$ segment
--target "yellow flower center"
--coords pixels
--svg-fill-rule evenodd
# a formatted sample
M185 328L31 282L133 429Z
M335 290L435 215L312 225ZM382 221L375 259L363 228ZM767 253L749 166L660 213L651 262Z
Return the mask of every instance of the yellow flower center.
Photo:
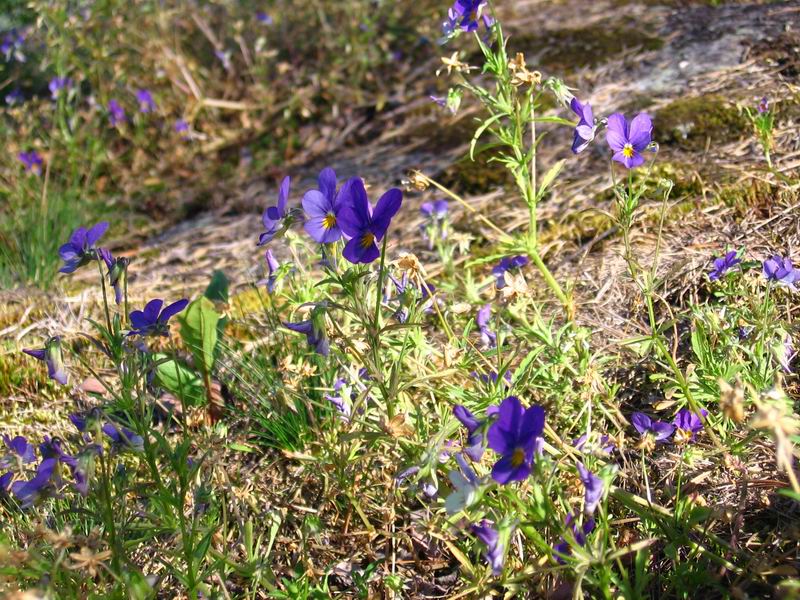
M328 213L324 218L322 223L323 227L327 230L331 229L336 226L337 223L335 214Z
M375 240L375 235L370 232L366 232L362 237L360 241L360 246L365 249L369 247L373 244Z
M511 465L516 468L523 464L525 461L525 451L521 448L516 448L512 455L511 461Z
M634 155L634 150L631 144L629 143L623 147L622 153L624 157L628 158L632 158Z

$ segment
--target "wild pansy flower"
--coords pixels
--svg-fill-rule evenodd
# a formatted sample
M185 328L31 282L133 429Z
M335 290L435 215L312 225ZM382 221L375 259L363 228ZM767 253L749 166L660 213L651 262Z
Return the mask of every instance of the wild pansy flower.
M72 87L72 79L67 77L55 77L49 81L48 88L53 99L57 99L63 90L67 90Z
M28 443L27 439L22 436L17 436L12 439L7 435L3 435L4 442L10 453L0 458L0 469L8 469L17 468L35 461L35 450L33 445Z
M594 530L595 522L593 518L587 519L580 528L578 526L572 513L568 513L565 522L565 527L571 529L573 539L578 546L584 546L586 541L586 536ZM564 558L571 555L572 546L566 538L562 537L560 543L556 544L553 548L555 559L559 564L565 564Z
M484 427L489 418L497 413L497 407L490 407L487 411L487 420L480 420L470 411L462 405L456 405L453 410L453 414L467 430L468 436L466 447L464 447L464 453L476 462L480 461L484 452Z
M603 496L604 490L604 481L599 477L590 472L580 461L576 464L579 477L585 489L584 512L588 515L592 515L596 509Z
M80 227L73 231L68 242L62 245L59 249L60 258L65 262L64 266L58 271L62 273L71 273L95 259L98 257L96 244L104 234L108 228L109 222L100 222L88 229Z
M267 264L268 274L266 282L266 286L268 293L273 294L277 278L277 272L280 267L280 264L274 256L271 249L268 249L265 254L265 260Z
M664 441L671 436L675 428L674 426L668 423L659 421L654 421L646 414L639 412L634 412L631 417L631 422L642 438L641 445L642 449L652 448L655 443Z
M150 91L146 89L139 89L136 93L136 97L140 113L146 114L156 110L156 103Z
M785 373L792 373L791 364L792 362L798 354L794 347L792 337L787 334L783 341L777 349L778 361Z
M260 23L266 25L272 25L274 21L270 15L264 11L256 11L256 20Z
M439 200L432 202L425 202L420 207L420 212L424 219L420 227L424 239L428 240L428 248L432 249L437 238L445 240L448 233L447 228L448 202L445 200Z
M118 450L131 450L137 452L142 451L144 447L144 441L142 437L131 430L113 423L109 422L102 426L102 430L111 440L113 447Z
M36 473L33 478L27 481L18 481L11 484L11 490L22 508L29 508L42 496L53 491L52 481L58 464L58 460L54 458L47 458L42 461L38 467Z
M0 476L0 499L8 498L14 475L14 472L9 471Z
M342 391L346 384L346 380L339 378L334 383L333 392L338 395L326 394L323 396L329 401L339 414L340 419L345 422L349 422L351 415L351 408L348 402L344 399Z
M500 538L499 532L493 526L492 522L485 519L479 523L474 525L469 530L486 546L485 559L490 566L494 575L497 576L501 574L504 566L504 548Z
M8 106L13 106L24 103L25 99L24 95L19 88L15 88L5 96L5 100Z
M673 421L675 429L675 434L674 441L677 443L687 443L695 440L697 433L703 430L703 423L701 417L687 408L679 410ZM705 409L701 409L701 414L703 418L709 413Z
M465 32L469 32L476 31L479 27L479 20L481 20L486 28L490 29L494 23L494 20L490 14L488 4L486 0L456 0L448 12L448 18L443 27L445 35L450 35L458 28Z
M584 104L579 101L576 97L573 97L570 103L571 110L579 117L579 121L575 127L572 148L573 153L578 154L587 148L590 143L594 140L597 127L594 120L593 112L591 106L588 102Z
M585 454L610 454L616 449L616 445L610 436L606 435L601 435L598 440L594 435L590 438L587 434L583 434L573 442L573 446L578 450Z
M757 109L759 114L763 114L768 113L770 109L769 100L767 96L763 96L759 102Z
M191 136L189 123L184 119L177 119L174 123L173 128L175 132L181 135L181 139L186 140L190 140Z
M106 265L108 273L109 282L115 293L115 301L117 305L121 304L127 276L127 270L130 260L125 257L114 258L111 252L105 248L99 248L98 254Z
M312 311L309 319L295 323L288 322L284 322L283 325L291 330L305 335L309 346L313 348L315 352L323 356L328 356L330 347L325 328L325 310L323 306L317 305Z
M215 50L214 54L220 61L223 67L226 71L230 71L232 68L232 64L231 60L232 54L230 50L220 50Z
M453 115L457 114L462 101L463 93L461 89L457 88L450 88L448 91L447 96L441 97L430 95L429 98L440 107L445 108Z
M162 309L164 302L162 299L153 299L146 304L143 310L136 310L131 312L129 316L131 325L131 329L127 335L155 336L154 335L168 336L169 332L168 322L170 318L183 310L189 303L188 299L182 299L167 306Z
M117 100L113 99L109 101L107 106L109 118L109 122L112 127L116 127L117 125L126 122L126 115L124 109Z
M9 61L13 58L20 62L25 62L26 58L24 54L21 50L26 38L26 34L25 30L13 29L5 35L2 42L0 45L0 51L5 57L6 61Z
M262 215L262 221L265 231L260 236L257 245L261 246L267 243L287 229L291 224L294 218L295 212L287 209L288 198L290 193L291 177L287 176L282 180L279 190L278 199L276 205L270 206L265 209Z
M46 342L44 348L38 349L23 349L23 352L45 363L47 367L49 378L65 386L68 381L68 376L63 363L63 357L61 347L61 340L60 336L52 336Z
M474 503L478 495L480 482L476 474L464 458L461 453L456 453L455 458L460 470L453 470L449 471L448 476L454 488L445 500L445 507L448 514L452 515L468 508Z
M396 188L390 189L381 196L374 208L369 202L362 178L355 177L349 180L342 191L343 199L338 221L342 231L351 238L346 244L342 254L345 259L354 264L372 262L381 255L377 243L382 240L388 229L392 219L402 205L402 192Z
M529 260L527 256L521 255L502 258L499 263L494 266L492 270L492 274L496 279L496 285L497 289L501 289L505 287L507 283L505 277L506 273L510 271L515 271L528 264Z
M27 152L21 152L18 154L18 158L23 165L25 173L33 173L37 175L41 175L42 171L43 160L39 154L35 150Z
M88 495L89 489L89 484L94 474L95 468L95 458L102 453L102 447L98 444L90 444L79 452L75 459L75 465L71 468L76 490L84 497Z
M736 266L742 262L738 257L738 252L734 250L727 253L723 256L714 259L713 264L713 269L709 274L709 279L713 281L717 280L724 276Z
M499 376L496 371L492 371L488 374L480 374L476 371L470 372L470 376L477 379L483 383L486 384L490 383L495 384L498 382ZM510 371L506 370L503 374L501 381L508 389L512 386L512 375ZM495 406L490 408L496 409L498 407Z
M644 163L645 158L642 154L652 142L653 123L650 117L645 113L639 113L629 124L622 113L615 113L608 118L606 139L614 154L612 159L622 164L629 169L637 167Z
M344 187L337 193L337 180L335 171L329 167L324 169L319 173L318 180L319 189L312 189L305 193L302 200L302 206L307 216L304 228L311 238L320 243L326 244L338 241L342 236L342 231L338 222L338 216L342 208Z
M546 414L541 406L533 406L525 410L516 396L508 396L500 405L497 418L488 429L487 438L489 447L501 456L492 468L492 476L498 483L503 484L526 479L532 472L534 457L537 446L537 441L542 435Z
M496 334L489 328L489 321L491 317L491 304L486 303L478 312L476 318L476 323L479 329L483 346L487 348L492 348L496 346L497 338Z
M786 286L792 291L796 291L795 283L800 281L800 270L794 268L792 261L790 257L783 257L775 255L763 262L762 269L763 275L768 281L777 283Z

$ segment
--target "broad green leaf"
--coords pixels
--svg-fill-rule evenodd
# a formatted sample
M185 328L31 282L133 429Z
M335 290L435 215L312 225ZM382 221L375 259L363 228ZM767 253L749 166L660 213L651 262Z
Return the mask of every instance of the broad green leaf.
M205 392L200 376L186 366L162 354L155 357L159 363L156 369L156 378L161 385L187 405L194 406L202 405L205 401Z
M560 160L551 167L543 177L541 181L537 196L538 200L542 198L549 187L559 174L566 161L564 160Z
M211 280L204 294L205 297L214 302L228 303L229 299L229 282L224 273L220 270L214 270Z
M218 326L221 316L216 310L212 302L204 296L197 299L190 304L179 319L181 323L181 335L184 341L192 351L197 365L206 375L210 374L213 368L219 331Z

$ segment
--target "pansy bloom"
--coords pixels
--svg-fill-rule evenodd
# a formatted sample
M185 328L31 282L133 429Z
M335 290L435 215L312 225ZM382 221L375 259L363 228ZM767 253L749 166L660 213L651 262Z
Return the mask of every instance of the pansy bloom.
M51 93L51 97L54 99L58 98L61 92L68 89L72 86L72 79L65 77L55 77L48 83L48 88Z
M577 545L581 547L585 545L586 538L593 530L595 526L595 521L591 518L587 519L580 528L578 527L573 514L569 513L565 520L565 527L571 529L572 537ZM564 558L571 555L572 546L566 537L562 537L560 542L553 547L556 561L560 564L565 564Z
M447 200L438 200L436 201L423 203L420 207L420 212L424 219L420 227L424 239L427 240L429 249L433 249L436 239L443 240L447 238L448 231L447 226L448 204Z
M484 0L456 0L448 12L448 20L444 25L444 31L446 35L451 34L457 27L466 32L476 31L479 26L479 18L488 30L494 24L494 20L489 13L488 3Z
M59 254L65 265L58 271L62 273L71 273L98 257L96 244L105 233L109 226L108 222L100 222L88 229L80 227L73 231L68 242L62 245L59 249Z
M56 458L48 458L41 462L34 477L28 481L18 481L11 484L11 490L22 508L27 508L33 505L39 498L53 490L52 482L58 462Z
M65 386L68 381L68 376L63 363L63 357L61 347L61 338L58 336L53 336L46 341L44 348L38 349L23 349L23 352L45 363L47 367L49 378Z
M22 436L17 436L12 439L7 435L3 435L3 439L6 446L10 452L4 456L0 458L0 469L8 469L33 462L35 459L35 450L33 445L27 442L26 438Z
M136 98L140 113L146 114L156 110L156 103L150 91L146 89L139 89L136 93Z
M126 121L126 117L124 109L117 100L113 99L109 101L107 106L110 126L114 127Z
M614 153L613 160L619 162L629 169L637 167L643 164L645 160L642 154L652 142L653 123L650 117L645 113L638 114L629 124L623 114L615 113L608 118L607 132L606 137L608 144Z
M476 318L476 323L479 329L483 346L487 348L492 348L496 346L497 342L497 335L489 328L489 322L491 318L491 304L485 304L478 312Z
M505 287L507 283L505 277L506 273L514 271L528 264L529 258L523 255L517 255L519 256L507 257L502 258L499 263L494 266L492 270L492 273L496 280L496 285L497 289L501 289Z
M703 423L701 417L705 417L708 413L705 409L701 409L701 415L696 414L687 408L679 410L673 421L675 429L675 437L674 439L676 443L684 443L694 441L698 432L703 431Z
M262 215L262 222L265 230L260 236L257 245L262 246L270 241L282 231L284 225L284 221L290 216L287 206L291 183L291 177L287 176L282 181L279 190L278 199L276 204L265 209Z
M270 248L265 253L265 260L267 265L268 273L266 282L266 286L268 293L272 294L274 291L277 278L277 272L280 267L280 264L275 257Z
M480 482L476 474L467 462L461 453L455 453L455 459L461 470L450 470L448 476L455 490L445 499L445 508L448 514L452 515L471 506L478 496Z
M352 178L345 184L346 190L342 190L343 204L338 219L342 231L350 238L343 251L344 258L355 264L372 262L381 255L377 243L382 240L387 231L392 219L402 205L402 192L396 188L392 188L382 195L373 209L368 199L363 181L359 178Z
M170 318L183 310L189 303L188 299L182 299L167 306L162 309L164 302L162 299L153 299L147 303L143 310L136 310L131 312L129 316L130 317L131 329L128 335L136 335L147 336L158 335L167 336L169 331L168 322Z
M532 472L534 457L537 446L537 441L541 436L544 428L545 414L541 406L533 406L525 410L516 396L510 396L501 403L496 421L488 428L487 437L489 447L501 456L492 468L492 476L498 483L503 484L526 479Z
M763 96L760 100L757 109L759 114L764 114L770 111L770 107L769 100L767 96Z
M32 173L41 176L43 161L41 157L35 150L27 152L21 152L18 154L18 158L23 165L26 173Z
M794 268L792 261L790 257L783 257L775 255L763 262L762 269L763 275L768 281L777 283L786 286L792 291L796 291L795 283L800 281L800 270Z
M492 573L496 576L501 574L504 564L504 547L500 540L499 532L493 526L492 522L484 519L479 523L472 526L471 531L486 547L486 551L483 556L492 569Z
M585 489L584 511L588 516L594 513L603 496L604 490L604 484L603 479L591 473L581 462L577 462L577 469L579 477Z
M256 20L260 23L266 25L272 25L274 21L270 15L264 11L256 11Z
M115 293L115 301L117 305L122 304L123 293L126 286L127 270L130 260L125 257L114 258L111 252L105 248L99 248L98 254L106 265L108 273L109 282Z
M330 347L326 333L323 326L316 324L317 319L322 317L313 318L295 323L285 322L284 326L291 330L305 335L309 346L313 348L315 352L323 356L328 356Z
M474 414L462 405L456 405L453 410L453 414L467 430L468 435L467 444L464 449L464 453L476 462L480 461L484 451L484 441L483 428L484 422L476 418Z
M143 450L144 446L144 442L143 438L131 430L113 423L109 422L102 426L102 431L110 438L114 448L120 450L132 450L138 452Z
M675 428L671 424L659 421L654 421L646 414L639 412L634 412L631 417L631 422L642 438L642 448L651 447L657 442L663 442L671 436Z
M337 193L337 180L335 172L332 168L325 168L319 173L318 180L319 189L310 190L305 193L302 200L302 205L307 217L304 228L311 238L320 243L332 243L338 241L342 236L342 231L338 222L338 216L342 206L344 188Z
M713 281L720 279L736 266L742 262L738 257L738 252L734 250L727 253L723 256L714 259L713 264L713 268L709 275L709 279Z
M579 121L575 127L572 148L573 153L578 154L585 150L594 139L597 127L594 121L593 112L591 106L588 102L584 104L579 101L576 97L573 97L570 103L571 110L579 117Z

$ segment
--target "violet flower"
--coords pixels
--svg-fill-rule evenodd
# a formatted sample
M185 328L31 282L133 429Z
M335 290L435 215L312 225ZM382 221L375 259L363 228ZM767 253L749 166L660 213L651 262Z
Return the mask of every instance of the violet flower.
M338 222L338 216L342 208L344 187L337 193L337 180L335 171L329 167L324 169L319 173L318 180L319 189L313 189L306 192L302 200L302 205L307 217L304 228L311 238L320 243L332 243L338 241L342 236L342 231Z
M287 220L287 227L290 222L290 213L287 209L288 198L290 193L291 177L287 176L282 180L279 190L278 199L276 205L270 206L265 209L262 215L262 221L265 231L260 236L257 245L262 246L270 241L284 230L284 221Z
M455 489L448 496L445 500L445 505L446 511L450 516L470 507L477 498L478 495L480 482L475 472L467 462L461 453L456 453L455 458L460 470L453 470L449 471L448 476L452 484Z
M64 367L60 336L53 336L46 341L44 348L38 349L23 349L23 352L45 363L47 367L49 378L65 386L68 381L68 376Z
M155 336L154 335L168 336L169 332L168 322L170 318L183 310L189 303L188 299L182 299L167 306L162 309L164 302L162 299L153 299L147 303L143 310L136 310L131 312L129 316L131 325L131 329L127 335Z
M614 153L613 160L622 163L626 168L630 169L640 166L645 160L642 154L652 142L653 127L651 118L645 113L639 113L629 124L622 113L615 113L608 118L607 133L606 137L608 144Z
M778 349L778 361L785 373L792 373L791 363L798 354L794 347L792 337L787 334L783 342Z
M269 294L274 293L275 286L277 279L277 272L280 267L280 264L274 256L271 249L268 249L265 254L265 260L267 264L268 272L268 276L266 282L266 287Z
M130 259L123 257L114 258L110 251L105 248L101 248L97 251L100 257L106 265L109 282L113 289L115 294L115 303L118 305L122 303L124 290L126 286L127 272L128 265L130 264Z
M109 222L100 222L88 229L80 227L73 231L68 242L62 245L59 249L60 258L65 262L64 266L58 271L62 273L71 273L95 259L98 257L96 244L109 227Z
M420 207L420 212L424 219L420 227L424 239L427 240L429 249L433 249L436 238L445 240L448 234L447 227L448 203L446 200L438 200L433 202L425 202Z
M759 102L757 109L759 114L763 114L768 113L770 109L769 100L767 96L763 96Z
M448 21L444 24L443 28L446 35L450 35L457 27L466 32L476 31L479 27L479 18L486 28L490 29L495 21L489 13L488 3L484 0L456 0L448 12Z
M27 152L21 152L18 154L18 158L23 165L25 173L32 173L38 176L41 175L42 171L43 159L35 150Z
M715 258L713 262L714 268L709 274L709 279L713 281L717 280L724 276L736 266L742 262L737 256L738 252L734 250L727 253L721 257Z
M0 469L9 469L33 462L35 461L35 450L33 445L28 443L26 438L22 436L17 436L12 439L7 435L3 435L3 439L6 446L11 452L0 458Z
M173 128L176 133L180 134L182 140L186 141L191 139L191 135L189 123L184 119L177 119L174 123Z
M342 205L338 217L338 223L345 235L350 237L343 251L343 257L353 264L372 262L381 255L377 243L382 240L387 231L392 219L402 205L402 193L398 188L393 188L384 193L373 208L368 199L363 181L359 178L351 178L345 185L342 191Z
M329 343L324 327L324 316L322 313L316 314L312 313L312 318L307 320L301 321L296 323L284 322L283 325L291 330L305 335L309 346L313 348L315 352L323 356L328 357L330 348Z
M107 105L110 126L114 127L126 121L126 117L124 109L117 100L113 99L109 101L108 106Z
M603 496L604 490L604 481L599 477L590 472L581 462L577 462L577 469L580 479L585 489L584 512L588 515L592 515L596 509Z
M703 423L701 417L687 408L679 410L673 421L675 429L675 443L690 442L695 440L697 433L703 430ZM705 409L701 409L701 414L704 418L708 413Z
M668 423L659 421L654 421L646 414L639 412L634 412L631 417L631 422L635 428L642 437L651 436L657 443L665 440L671 436L675 428L674 426Z
M156 103L150 91L146 89L139 89L136 93L136 97L140 113L146 114L156 110Z
M595 526L594 518L590 518L583 523L582 527L579 528L575 522L575 518L572 513L568 513L565 522L565 527L571 528L572 537L577 545L581 547L585 545L588 534L592 532ZM553 547L556 562L560 564L565 564L564 558L570 556L572 551L572 546L566 537L562 537L560 542Z
M256 20L260 23L264 25L272 25L274 21L272 17L267 13L263 11L256 11Z
M464 449L464 453L476 462L480 461L484 452L484 440L483 427L485 422L476 418L474 414L462 405L456 405L453 410L453 414L467 430L468 436L466 447Z
M71 87L73 83L71 78L65 77L56 77L51 79L48 85L49 90L53 99L57 99L63 90L67 90Z
M342 390L345 386L346 383L344 379L340 378L334 381L333 392L338 395L328 394L323 395L331 404L339 414L339 418L344 422L349 422L351 417L351 408L349 403L343 398Z
M764 276L768 281L777 283L786 286L792 291L796 291L795 283L800 281L800 270L794 268L792 261L790 257L783 257L775 255L763 262L762 271Z
M491 568L494 575L497 576L501 574L504 566L504 548L500 540L499 532L493 526L492 522L485 519L479 523L474 525L469 529L486 547L486 551L484 557Z
M573 446L578 450L585 454L592 454L596 453L605 454L609 454L616 449L616 445L610 436L604 434L600 436L599 440L593 439L590 440L588 434L584 434L573 442Z
M537 443L543 432L545 420L545 413L542 407L536 405L525 410L516 396L509 396L500 405L497 418L488 429L487 438L489 447L501 456L492 469L492 478L501 484L524 480L531 474Z
M528 264L529 260L527 256L521 255L502 258L499 263L494 266L492 270L492 273L496 279L496 285L497 289L501 289L506 286L505 273L516 270Z
M118 450L131 450L137 452L143 451L144 447L144 441L142 437L131 430L113 423L109 422L102 426L102 430L111 440L113 447Z
M497 338L496 334L489 327L489 321L491 317L491 304L486 303L478 312L476 318L476 323L479 329L483 346L487 348L492 348L496 347Z
M24 103L25 97L21 90L19 88L15 88L5 96L5 100L8 106L13 106Z
M58 460L54 458L47 458L41 462L34 477L28 481L17 481L11 484L11 490L22 508L27 508L31 506L40 498L53 490L52 480L56 470Z
M584 151L594 139L597 128L595 123L592 109L589 103L582 104L576 97L573 97L570 103L571 110L579 117L579 121L575 127L572 148L573 153L578 154Z

